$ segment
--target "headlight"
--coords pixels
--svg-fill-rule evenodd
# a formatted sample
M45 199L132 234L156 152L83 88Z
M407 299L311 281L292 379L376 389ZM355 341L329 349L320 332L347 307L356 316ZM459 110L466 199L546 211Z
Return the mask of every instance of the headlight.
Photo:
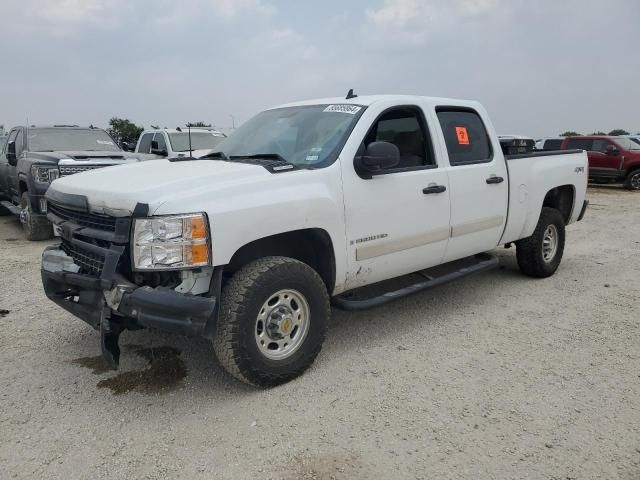
M164 216L135 219L132 238L133 266L135 270L162 270L192 268L210 265L209 245L210 241L208 223L204 214L186 214L188 215Z
M34 179L36 183L43 184L47 184L60 177L58 167L42 166L35 165L31 167L31 172Z

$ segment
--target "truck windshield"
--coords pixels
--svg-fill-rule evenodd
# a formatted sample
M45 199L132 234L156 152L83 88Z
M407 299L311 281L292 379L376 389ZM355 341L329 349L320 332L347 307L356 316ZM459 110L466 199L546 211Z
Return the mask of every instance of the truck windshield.
M80 129L58 128L34 128L28 130L28 142L29 150L34 152L53 151L107 151L120 152L121 150L113 141L111 137L104 131L99 129Z
M197 132L191 131L191 150L212 149L218 145L225 138L222 134L209 132ZM169 133L169 137L173 152L184 152L189 151L189 134L186 132Z
M230 157L243 157L267 154L278 155L288 162L300 167L323 167L334 161L352 129L364 110L363 106L349 105L317 105L281 108L262 112L241 126L233 134L218 145L218 149Z

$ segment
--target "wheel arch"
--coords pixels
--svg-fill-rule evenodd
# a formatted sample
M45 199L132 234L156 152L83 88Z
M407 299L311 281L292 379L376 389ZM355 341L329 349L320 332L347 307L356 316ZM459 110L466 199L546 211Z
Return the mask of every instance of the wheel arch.
M575 206L575 200L576 194L574 185L563 185L561 186L555 187L547 192L543 201L542 207L548 207L557 209L561 213L566 225L570 222Z
M318 228L310 228L281 233L257 239L246 244L235 251L228 264L224 266L224 273L232 274L248 263L267 256L282 256L294 258L308 265L318 273L327 287L327 291L332 294L336 284L336 265L334 247L330 235L326 230Z

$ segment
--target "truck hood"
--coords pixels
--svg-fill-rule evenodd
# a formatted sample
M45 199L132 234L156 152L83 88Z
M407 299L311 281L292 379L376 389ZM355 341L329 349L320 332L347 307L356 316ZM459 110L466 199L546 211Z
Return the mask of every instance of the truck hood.
M151 214L164 203L170 200L196 194L200 191L205 195L211 192L278 176L270 173L261 166L215 160L185 161L170 161L166 159L105 168L56 179L49 189L53 197L57 193L81 195L86 197L90 208L93 212L119 216L131 215L137 203L148 204Z

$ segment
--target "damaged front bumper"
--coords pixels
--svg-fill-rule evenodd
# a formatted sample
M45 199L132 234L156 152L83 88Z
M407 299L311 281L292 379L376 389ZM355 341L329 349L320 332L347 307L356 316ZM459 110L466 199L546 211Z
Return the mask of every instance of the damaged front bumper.
M215 323L221 280L221 271L217 269L213 273L210 290L208 296L199 296L178 292L166 287L153 288L146 286L138 286L116 273L107 278L80 273L73 259L64 252L60 246L51 246L43 252L41 273L43 286L47 297L63 308L101 332L101 342L104 354L106 349L114 358L113 362L117 367L119 352L117 345L117 337L123 329L152 328L185 335L211 337ZM115 335L115 347L108 345L113 339Z

